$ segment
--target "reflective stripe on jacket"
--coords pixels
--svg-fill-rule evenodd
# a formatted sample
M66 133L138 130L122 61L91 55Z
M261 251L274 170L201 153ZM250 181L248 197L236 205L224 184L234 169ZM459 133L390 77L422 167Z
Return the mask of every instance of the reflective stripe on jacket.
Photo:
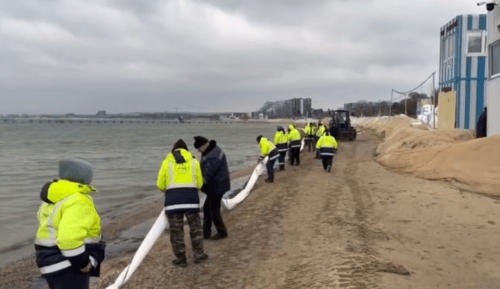
M36 261L42 275L53 274L60 274L72 268L80 269L86 267L92 258L97 267L104 258L104 248L96 248L101 239L101 221L93 202L92 198L89 194L97 191L91 186L65 180L56 180L47 184L42 188L41 197L43 202L39 209L37 216L39 223L35 241L36 255ZM92 276L98 276L98 271Z
M291 124L289 127L288 139L290 142L290 148L300 148L301 146L301 135L299 131L295 128L295 126Z
M316 148L320 150L320 155L323 156L333 156L334 154L334 150L338 148L338 144L333 136L322 136L318 141L316 145Z
M287 150L287 145L288 139L286 134L282 131L277 131L275 135L275 145L279 152L286 152Z
M165 207L167 214L172 214L184 212L199 212L199 202L198 189L202 187L203 183L203 179L199 162L187 151L183 149L177 149L172 153L168 154L166 158L163 162L158 175L157 186L160 191L166 192L165 199Z
M269 156L269 160L275 159L280 156L279 155L278 151L273 143L266 138L264 137L262 137L259 143L259 147L261 148L261 156L259 157L264 158L265 156Z

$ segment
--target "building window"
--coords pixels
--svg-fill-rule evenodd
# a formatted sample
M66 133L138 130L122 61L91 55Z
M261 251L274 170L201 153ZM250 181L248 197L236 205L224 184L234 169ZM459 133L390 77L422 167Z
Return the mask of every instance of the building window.
M490 45L489 53L490 69L490 78L494 78L495 77L500 76L500 41L498 41Z
M476 31L472 32L469 32L467 36L467 55L472 56L477 55L475 56L483 55L487 52L485 50L486 44L486 35L487 34L482 31Z

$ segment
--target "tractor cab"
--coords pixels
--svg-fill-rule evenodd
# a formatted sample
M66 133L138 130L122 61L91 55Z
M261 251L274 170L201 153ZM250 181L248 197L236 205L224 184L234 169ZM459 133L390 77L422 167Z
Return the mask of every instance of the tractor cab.
M336 110L331 112L330 131L331 135L335 137L335 139L340 140L354 140L356 137L356 130L351 125L349 114L348 110Z

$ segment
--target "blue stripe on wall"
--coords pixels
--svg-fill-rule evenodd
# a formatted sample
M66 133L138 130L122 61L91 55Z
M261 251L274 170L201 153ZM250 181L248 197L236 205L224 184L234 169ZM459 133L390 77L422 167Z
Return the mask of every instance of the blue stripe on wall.
M476 112L476 116L475 123L476 125L479 118L479 117L483 111L484 107L484 89L485 75L486 73L485 69L486 63L486 57L479 57L478 60L478 70L477 75L478 79L477 84L477 91Z
M479 21L479 29L484 30L486 30L487 16L487 15L482 14L481 16L480 14Z
M465 90L466 88L465 95L465 118L464 127L465 129L469 129L470 117L470 109L471 85L471 77L472 61L472 57L467 57L466 60L466 77Z
M455 127L459 127L460 115L459 116L460 108L460 103L461 87L460 82L461 72L460 70L461 66L462 44L461 46L462 39L463 19L462 15L457 17L458 24L456 30L456 39L455 63L456 61L455 69L455 73L454 77L457 79L455 85L457 94L456 95L456 120Z
M468 19L467 30L472 30L473 28L473 15L468 15Z

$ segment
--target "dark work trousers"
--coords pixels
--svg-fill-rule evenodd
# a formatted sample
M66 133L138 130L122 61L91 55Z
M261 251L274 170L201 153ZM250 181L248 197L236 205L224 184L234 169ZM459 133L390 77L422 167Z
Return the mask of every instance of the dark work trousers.
M67 288L76 289L89 289L89 273L83 273L77 269L73 269L73 270L63 275L57 276L57 277L49 275L45 277L50 289L69 289Z
M171 246L175 255L179 260L186 259L186 252L184 240L184 216L186 216L190 230L190 235L192 247L194 252L195 258L197 258L204 254L203 245L203 232L200 218L199 213L177 213L173 214L167 214L169 225Z
M275 158L271 160L268 160L266 166L268 174L268 178L272 180L274 180L274 165L277 158Z
M203 222L203 232L204 238L211 238L211 233L212 221L215 226L219 234L226 236L227 234L227 230L224 224L221 214L221 200L224 195L207 194L203 208L204 217Z
M317 141L318 143L319 138L318 136L314 136L314 138L313 143L314 141L313 148L314 148L315 158L319 158L320 157L319 154L319 149L316 149Z
M286 154L286 150L279 153L280 155L278 160L279 164L280 170L284 170L285 168L285 160Z
M296 148L292 148L290 149L291 155L291 165L297 164L295 165L300 165L300 147Z
M315 150L314 137L312 136L308 136L307 138L308 152L314 151Z
M333 156L321 156L323 165L323 168L326 170L328 166L332 166L332 164Z

